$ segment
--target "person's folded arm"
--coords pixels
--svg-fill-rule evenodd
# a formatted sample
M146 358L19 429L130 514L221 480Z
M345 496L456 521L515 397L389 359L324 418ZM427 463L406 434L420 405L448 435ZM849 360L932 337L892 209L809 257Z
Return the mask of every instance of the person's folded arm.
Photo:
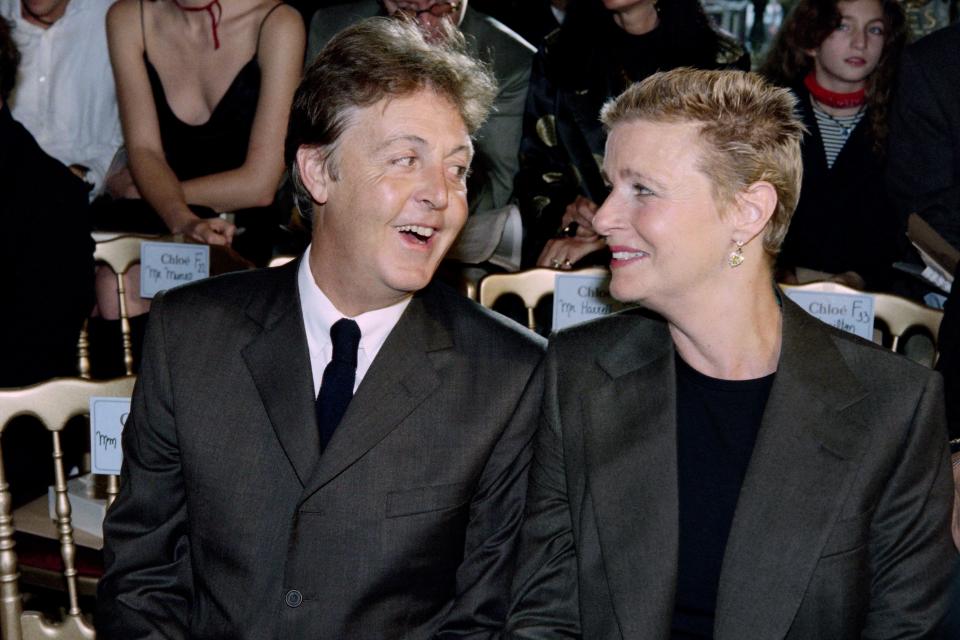
M567 484L556 393L555 361L548 355L545 391L540 423L535 440L533 460L530 471L525 520L521 532L517 565L513 581L511 608L503 637L512 639L581 638L579 603L578 571Z
M874 640L889 638L907 639L935 637L948 603L948 586L956 558L950 534L950 515L953 502L953 487L944 411L942 378L932 371L917 403L911 423L905 433L899 460L886 484L871 522L869 548L871 567L871 593L870 609L863 626L862 638Z
M189 210L180 182L166 161L162 145L157 114L145 62L138 3L121 1L112 6L107 15L107 32L110 57L115 79L119 112L129 160L129 167L141 195L160 217L172 232L179 232L198 218Z
M104 524L104 550L105 572L98 585L96 624L100 640L188 639L193 584L184 483L176 432L170 373L165 353L164 307L161 296L155 299L146 338L142 368L134 393L130 416L123 430L123 460L120 494L108 512Z
M522 522L537 410L542 394L542 371L538 364L528 379L510 418L486 463L469 508L469 516L464 543L464 556L456 572L456 593L454 602L435 637L439 639L468 638L498 638L502 629L509 604L511 579L515 561L519 530Z

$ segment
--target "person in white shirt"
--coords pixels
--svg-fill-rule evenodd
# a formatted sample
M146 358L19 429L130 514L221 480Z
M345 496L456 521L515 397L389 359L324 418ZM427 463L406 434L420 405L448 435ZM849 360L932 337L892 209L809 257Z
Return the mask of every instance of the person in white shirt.
M66 165L91 186L91 198L103 189L104 179L122 140L113 78L107 48L105 17L112 0L0 0L0 15L13 24L13 37L22 56L17 86L9 101L13 116L29 130L44 151Z

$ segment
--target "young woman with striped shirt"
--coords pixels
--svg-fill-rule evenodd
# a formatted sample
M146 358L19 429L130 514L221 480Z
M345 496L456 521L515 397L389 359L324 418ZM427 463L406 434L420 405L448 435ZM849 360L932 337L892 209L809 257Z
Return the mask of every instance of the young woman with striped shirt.
M859 288L881 290L888 286L892 263L896 257L900 233L899 224L884 190L883 171L888 109L895 71L906 37L904 12L897 0L800 0L783 23L762 71L771 79L791 88L799 97L799 108L808 131L803 140L804 176L799 203L779 259L780 276L787 282L831 278Z

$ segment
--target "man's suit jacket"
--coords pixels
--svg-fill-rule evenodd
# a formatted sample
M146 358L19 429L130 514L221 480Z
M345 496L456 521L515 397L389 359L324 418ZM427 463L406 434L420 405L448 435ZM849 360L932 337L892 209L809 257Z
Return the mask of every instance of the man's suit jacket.
M946 584L955 558L948 527L952 492L939 375L817 321L784 298L782 349L778 368L735 513L721 571L714 632L716 640L883 638L927 638L944 613ZM508 638L669 639L677 575L678 521L675 354L666 325L635 310L569 330L551 340L546 363L545 401L532 470Z
M476 154L471 165L471 176L468 189L471 213L499 208L507 205L513 191L514 177L518 169L518 159L524 107L527 94L534 48L517 34L495 19L468 7L459 28L465 34L470 54L489 64L498 84L498 88L491 113L476 135ZM307 53L307 64L311 62L333 36L345 28L363 19L383 14L379 0L354 0L349 2L318 9L310 23Z
M173 291L153 302L141 374L123 437L124 459L121 491L104 524L106 572L99 586L97 623L102 638L304 639L325 638L430 638L436 631L487 636L499 630L507 609L516 535L521 521L536 413L542 390L542 340L437 284L416 294L369 369L326 450L320 456L309 355L297 291L296 262L284 267L221 277Z
M905 49L901 62L898 90L891 110L887 173L888 189L903 219L904 228L908 214L917 213L933 226L953 246L960 249L960 22L932 33Z

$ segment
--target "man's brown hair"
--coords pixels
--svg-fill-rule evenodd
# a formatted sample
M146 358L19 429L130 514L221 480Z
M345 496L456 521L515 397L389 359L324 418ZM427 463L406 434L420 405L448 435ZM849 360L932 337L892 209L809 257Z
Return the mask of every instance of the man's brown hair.
M458 110L470 134L474 134L487 117L496 92L496 82L488 66L467 53L464 37L454 26L448 26L441 37L428 39L415 24L407 20L392 18L369 18L342 31L333 38L309 66L294 97L285 146L285 158L295 189L301 212L307 215L309 208L304 205L312 200L300 179L296 165L296 152L303 145L322 148L332 176L336 177L336 154L337 144L354 110L374 104L385 98L405 96L427 88L450 101Z

